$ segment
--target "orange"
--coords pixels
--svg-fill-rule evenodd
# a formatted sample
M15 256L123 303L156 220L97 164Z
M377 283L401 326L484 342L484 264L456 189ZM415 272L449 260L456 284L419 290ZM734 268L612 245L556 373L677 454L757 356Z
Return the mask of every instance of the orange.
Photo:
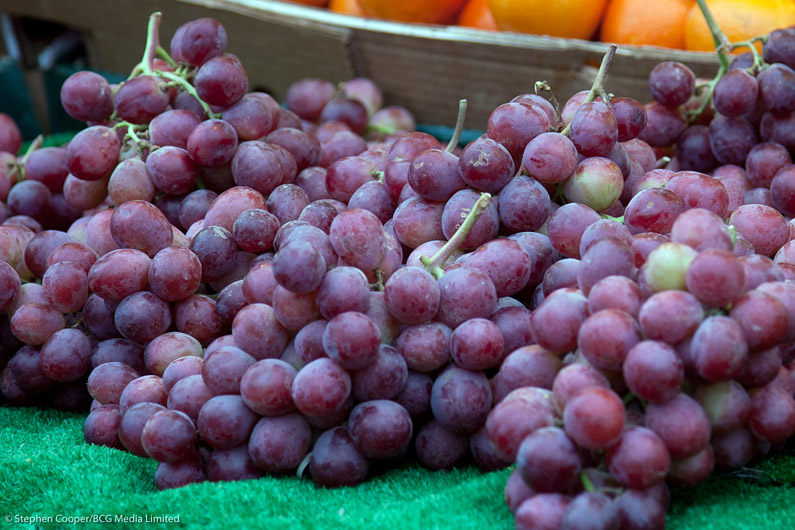
M616 44L647 45L679 49L683 49L685 42L685 27L684 22L690 8L696 3L692 0L611 0L609 4L603 20L600 32L600 40Z
M500 30L568 38L589 39L593 37L604 12L607 0L490 0L489 5Z
M449 24L454 22L465 0L358 0L366 16L368 16L402 22L406 22L438 24Z
M707 0L707 5L718 25L732 43L747 40L753 37L766 34L775 29L795 25L795 1L791 0ZM715 48L713 39L703 16L697 5L693 5L687 16L685 26L685 45L687 50L696 51L713 51ZM742 48L736 52L748 51Z
M497 30L496 22L488 4L490 0L468 0L459 15L458 21L458 25L486 30Z
M362 8L358 1L359 0L329 0L328 9L333 12L356 16L365 16Z

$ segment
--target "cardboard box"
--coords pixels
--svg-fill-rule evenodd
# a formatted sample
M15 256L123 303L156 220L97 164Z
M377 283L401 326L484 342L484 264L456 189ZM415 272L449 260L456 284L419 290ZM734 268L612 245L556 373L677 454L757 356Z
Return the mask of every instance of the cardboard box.
M119 0L98 2L81 0L0 0L0 10L16 15L56 21L84 32L91 68L120 73L128 72L140 59L144 47L147 19L151 12L162 11L161 40L166 50L176 27L197 17L215 17L223 23L228 33L228 51L238 55L247 71L251 89L266 90L282 101L289 84L304 77L317 77L337 82L363 75L372 79L382 88L387 103L409 107L420 123L454 125L459 99L466 98L469 103L466 127L483 130L493 108L521 93L532 91L535 81L547 80L561 102L579 90L588 89L608 44L457 27L408 24L340 15L319 9L270 0ZM715 55L647 47L619 46L605 86L609 92L648 101L647 73L662 60L677 60L689 65L698 76L713 77L718 65Z

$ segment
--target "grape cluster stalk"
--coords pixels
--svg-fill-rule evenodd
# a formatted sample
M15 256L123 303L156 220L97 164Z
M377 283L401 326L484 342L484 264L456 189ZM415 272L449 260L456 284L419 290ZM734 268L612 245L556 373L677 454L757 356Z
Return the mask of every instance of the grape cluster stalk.
M9 116L0 117L0 394L7 403L89 411L84 427L85 440L159 461L153 481L160 490L198 482L254 479L267 474L297 473L327 488L359 485L376 468L415 463L435 471L473 463L486 472L514 466L503 495L519 529L663 529L671 486L690 487L718 472L740 469L780 450L795 434L795 28L785 28L745 44L751 51L728 60L732 46L711 22L722 63L714 80L699 80L685 64L663 61L649 74L650 103L607 93L607 74L616 47L610 47L592 87L558 105L545 82L492 110L482 137L458 146L467 102L460 102L456 133L447 145L418 130L408 109L384 105L384 95L370 79L356 78L337 84L311 77L291 84L283 106L267 93L250 92L243 64L226 50L227 32L217 20L203 17L180 26L166 51L159 42L160 13L151 16L143 58L118 86L87 70L68 77L61 90L62 105L87 127L61 148L34 144L20 157L21 134Z

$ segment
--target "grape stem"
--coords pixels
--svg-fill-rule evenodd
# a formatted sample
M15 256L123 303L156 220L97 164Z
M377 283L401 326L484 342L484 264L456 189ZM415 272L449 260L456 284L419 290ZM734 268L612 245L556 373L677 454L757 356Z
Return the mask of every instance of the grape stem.
M580 478L584 488L588 492L595 492L596 489L592 481L585 471L584 469L580 474Z
M712 36L720 63L719 77L728 70L730 61L727 55L727 51L732 49L730 41L720 28L706 3L706 0L695 0L708 26Z
M370 173L371 177L375 180L379 182L383 183L385 178L385 174L384 171L381 171L377 169L373 169Z
M127 124L127 131L125 136L128 136L137 146L140 151L143 147L144 141L139 137L135 131L135 126L132 124Z
M161 46L157 46L156 51L156 56L166 61L170 66L176 70L179 66L177 64L167 51Z
M558 101L554 94L553 90L547 81L537 81L534 86L534 91L537 95L541 90L548 92L550 101L552 103L559 120L560 116L560 106Z
M655 166L656 169L664 168L671 160L671 157L667 156L662 157L656 161Z
M127 79L131 79L143 73L143 68L142 68L140 63L139 62L132 70L130 74ZM116 114L115 110L114 112L114 116Z
M467 99L461 99L459 102L458 115L454 131L445 150L449 153L453 153L455 149L459 144L464 125L464 122L466 117L467 103Z
M737 240L738 233L735 226L731 224L728 224L728 229L732 244L732 249L737 242Z
M312 457L312 452L309 452L304 458L298 467L296 471L296 475L299 479L303 478L304 472L309 465Z
M622 400L623 404L626 406L630 404L633 400L637 399L636 395L635 394L631 392L627 392L624 396Z
M607 103L608 101L607 95L604 89L604 83L607 77L610 65L617 49L617 45L611 44L608 50L604 56L602 62L594 80L593 85L583 101L583 104L594 101L598 95ZM571 127L571 122L569 122L560 134L568 135Z
M154 60L155 56L161 57L171 66L178 70L178 65L160 45L159 30L162 15L161 11L150 14L147 32L147 37L146 44L142 60L133 70L129 78L131 78L141 73L147 75L153 75L167 80L174 86L181 88L193 96L200 104L209 118L214 119L220 116L213 112L209 105L199 97L195 89L184 77L184 71L180 71L181 76L176 73L163 71L154 69Z
M614 221L619 223L622 224L624 223L624 216L617 217L611 216L607 214L601 214L601 218L604 219Z
M24 164L32 153L42 147L44 139L44 135L38 135L31 143L25 153L23 157L22 162Z
M31 143L20 161L16 163L9 173L9 178L18 175L17 181L25 180L25 165L30 155L35 151L42 147L44 139L44 135L38 135Z
M748 47L754 57L754 63L750 70L761 70L764 66L764 62L755 46L756 42L766 42L767 36L754 37L748 41L732 44L718 25L707 5L705 0L695 0L708 26L714 42L719 61L719 68L714 78L707 86L708 94L698 109L688 112L688 120L691 124L706 108L712 100L715 87L720 79L728 72L730 65L728 53L739 47Z
M147 38L143 56L139 65L144 74L151 75L154 69L153 61L159 47L160 49L159 36L159 29L162 16L162 12L155 12L150 15L147 30Z
M378 134L389 135L396 133L396 129L382 125L372 124L368 124L366 128L366 132L373 132Z
M152 74L170 81L176 86L183 89L195 98L200 104L207 115L211 119L216 119L220 117L218 114L214 113L208 104L201 99L193 86L184 78L172 72L167 72L158 70L154 70Z
M731 46L732 51L738 48L748 48L752 54L754 59L753 65L747 69L748 73L754 75L766 66L765 62L755 45L756 42L766 42L768 37L766 36L758 36L746 41L733 43Z
M442 276L443 272L441 265L446 262L450 255L458 249L471 231L474 225L480 217L487 209L491 203L491 195L488 193L482 193L469 212L463 222L450 239L430 258L424 256L420 257L420 260L428 272L438 279Z
M376 280L376 282L370 285L370 290L383 291L384 289L384 272L379 269L375 269L373 272Z
M147 125L138 125L130 123L126 121L121 121L113 126L114 129L123 127L127 129L124 138L125 143L129 139L133 141L137 148L139 153L142 153L145 148L153 148L154 146L149 142L138 135L138 131L143 132L149 131Z

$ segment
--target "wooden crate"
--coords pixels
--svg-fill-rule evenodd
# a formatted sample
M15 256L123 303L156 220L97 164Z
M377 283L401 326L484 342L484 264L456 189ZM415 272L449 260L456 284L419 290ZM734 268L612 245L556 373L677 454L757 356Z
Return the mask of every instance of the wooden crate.
M166 49L176 27L191 19L209 16L222 21L228 33L228 51L238 55L247 71L251 89L266 90L282 101L288 85L301 78L316 77L338 82L357 76L371 77L383 89L387 103L407 106L422 123L453 125L459 99L466 98L470 102L466 127L484 129L489 113L498 105L523 92L531 91L536 80L547 80L561 101L589 86L608 44L578 40L485 31L461 27L407 24L340 15L319 9L270 0L118 0L99 2L80 0L0 0L0 11L58 22L84 32L91 68L126 73L140 60L145 40L147 17L154 11L162 11L161 38ZM606 87L612 93L648 101L647 73L662 60L676 60L686 63L700 76L713 77L718 62L714 54L678 51L651 47L620 46L612 65Z

